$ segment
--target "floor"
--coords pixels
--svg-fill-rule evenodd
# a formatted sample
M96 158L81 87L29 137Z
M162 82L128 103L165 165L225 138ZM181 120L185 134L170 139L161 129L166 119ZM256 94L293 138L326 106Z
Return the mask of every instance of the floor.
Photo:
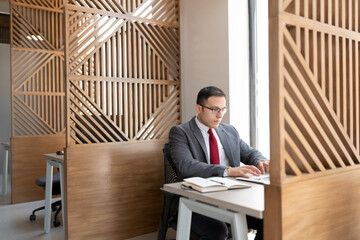
M62 226L55 228L52 227L50 233L46 234L43 230L44 220L44 216L43 212L36 215L36 220L32 222L28 219L33 210L44 205L44 200L11 205L11 185L9 180L8 182L8 194L3 196L0 188L0 240L64 240L64 232ZM127 240L153 240L157 238L157 232L153 232L145 235L135 237ZM176 235L175 231L169 229L167 236L170 239L175 239ZM0 186L2 186L2 179L0 173ZM59 220L61 220L61 213L59 216Z
M63 227L52 228L49 234L45 234L43 230L44 218L44 214L37 214L36 220L30 223L29 217L33 209L44 205L44 200L38 201L26 203L10 205L0 205L0 224L1 240L63 240L64 238Z
M56 228L52 227L50 232L48 234L44 233L43 229L44 219L44 214L36 214L36 220L32 222L28 220L33 209L44 205L44 200L40 200L42 201L37 201L25 203L10 205L0 205L0 239L3 240L64 240L64 233L62 225ZM147 234L126 240L153 240L157 238L157 232ZM175 232L169 229L168 237L174 239L175 239ZM59 219L61 220L61 216Z
M44 220L44 214L42 213L36 214L36 220L32 222L29 219L30 214L34 209L44 205L44 200L25 203L17 204L9 204L11 201L11 195L2 196L0 191L0 240L64 240L64 233L62 225L56 228L52 227L50 233L46 234L43 230ZM153 240L157 239L157 232L147 234L125 240ZM176 232L169 228L167 236L168 239L176 239ZM250 240L254 238L253 234L249 233L248 238ZM0 175L0 187L1 185L1 173ZM59 220L61 220L61 213L60 216Z
M11 181L10 174L8 176L7 187L7 192L9 193L4 196L2 194L2 175L0 172L0 207L1 205L10 204L11 202L11 193L10 195L11 190L11 186L10 179ZM1 164L1 160L0 162Z

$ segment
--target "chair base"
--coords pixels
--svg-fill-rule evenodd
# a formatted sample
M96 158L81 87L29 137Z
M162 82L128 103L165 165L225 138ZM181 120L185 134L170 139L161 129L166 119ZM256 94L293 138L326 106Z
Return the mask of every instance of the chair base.
M58 200L58 201L52 203L51 206L52 210L55 211L54 222L53 220L54 227L56 227L60 226L60 222L57 218L58 214L60 213L62 208L61 201L62 200ZM36 215L34 214L38 211L43 210L45 209L45 205L34 210L33 211L29 218L30 221L35 221L36 219Z

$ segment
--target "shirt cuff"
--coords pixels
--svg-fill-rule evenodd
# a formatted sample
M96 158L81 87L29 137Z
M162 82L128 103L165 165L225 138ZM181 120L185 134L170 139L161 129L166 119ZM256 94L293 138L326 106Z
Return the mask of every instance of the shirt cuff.
M223 177L228 177L227 169L229 168L227 168L224 170Z

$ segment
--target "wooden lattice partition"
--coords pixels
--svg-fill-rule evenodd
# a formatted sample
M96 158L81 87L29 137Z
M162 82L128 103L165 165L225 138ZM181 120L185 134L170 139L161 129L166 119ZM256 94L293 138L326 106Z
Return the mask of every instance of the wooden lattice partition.
M44 191L35 184L35 179L45 173L45 160L42 156L43 153L53 152L65 148L65 94L64 59L63 16L63 6L62 1L54 0L30 1L24 0L11 0L10 4L11 26L11 63L12 131L11 147L12 159L12 202L16 203L44 199Z
M72 239L125 239L155 231L158 227L162 206L162 195L160 188L163 184L163 162L162 147L168 136L168 132L171 126L180 122L180 61L179 0L139 0L135 1L111 0L68 0L65 6L65 47L67 119L66 177L67 185L66 193L67 213L67 238Z
M179 101L179 45L178 2L174 0L150 1L86 1L78 0L69 2L66 8L67 38L67 47L68 93L69 109L68 122L69 132L68 136L69 144L116 142L138 140L167 139L168 131L172 125L179 123L180 116Z
M157 230L162 205L162 195L159 189L163 183L163 159L161 150L171 126L180 122L180 58L179 35L179 0L132 1L112 0L42 0L38 1L12 0L11 4L12 118L13 202L35 200L45 195L34 183L35 179L45 173L45 162L41 154L65 148L65 202L66 238L77 239L123 239ZM134 188L134 183L142 184Z
M359 236L360 228L351 222L360 220L353 212L358 212L360 208L350 205L360 200L358 189L353 193L344 192L343 189L359 181L360 143L360 58L359 54L360 40L360 3L356 0L287 0L269 1L270 37L270 80L271 136L271 185L267 190L268 239L355 239ZM276 227L270 225L270 215L280 217Z
M45 135L64 134L65 130L64 111L65 111L64 58L63 29L63 18L62 1L43 1L32 4L24 0L11 1L12 30L11 39L11 45L12 57L11 61L12 71L12 136L24 136Z
M284 151L278 155L282 163L281 170L285 169L287 174L296 176L313 175L319 173L357 165L360 160L360 95L359 72L360 68L359 43L359 16L360 4L356 1L279 1L281 11L278 24L279 58L278 79L272 79L273 87L279 87L279 91L271 97L273 101L272 110L279 118L274 122L281 134L274 138ZM293 182L298 178L290 178ZM290 179L286 177L285 182Z

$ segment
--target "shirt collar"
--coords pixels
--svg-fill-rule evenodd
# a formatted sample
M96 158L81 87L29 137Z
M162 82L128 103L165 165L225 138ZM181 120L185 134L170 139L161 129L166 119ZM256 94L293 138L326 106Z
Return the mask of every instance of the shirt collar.
M195 120L196 123L200 130L206 133L207 133L209 129L210 128L206 126L199 121L197 117L199 115L196 115Z

